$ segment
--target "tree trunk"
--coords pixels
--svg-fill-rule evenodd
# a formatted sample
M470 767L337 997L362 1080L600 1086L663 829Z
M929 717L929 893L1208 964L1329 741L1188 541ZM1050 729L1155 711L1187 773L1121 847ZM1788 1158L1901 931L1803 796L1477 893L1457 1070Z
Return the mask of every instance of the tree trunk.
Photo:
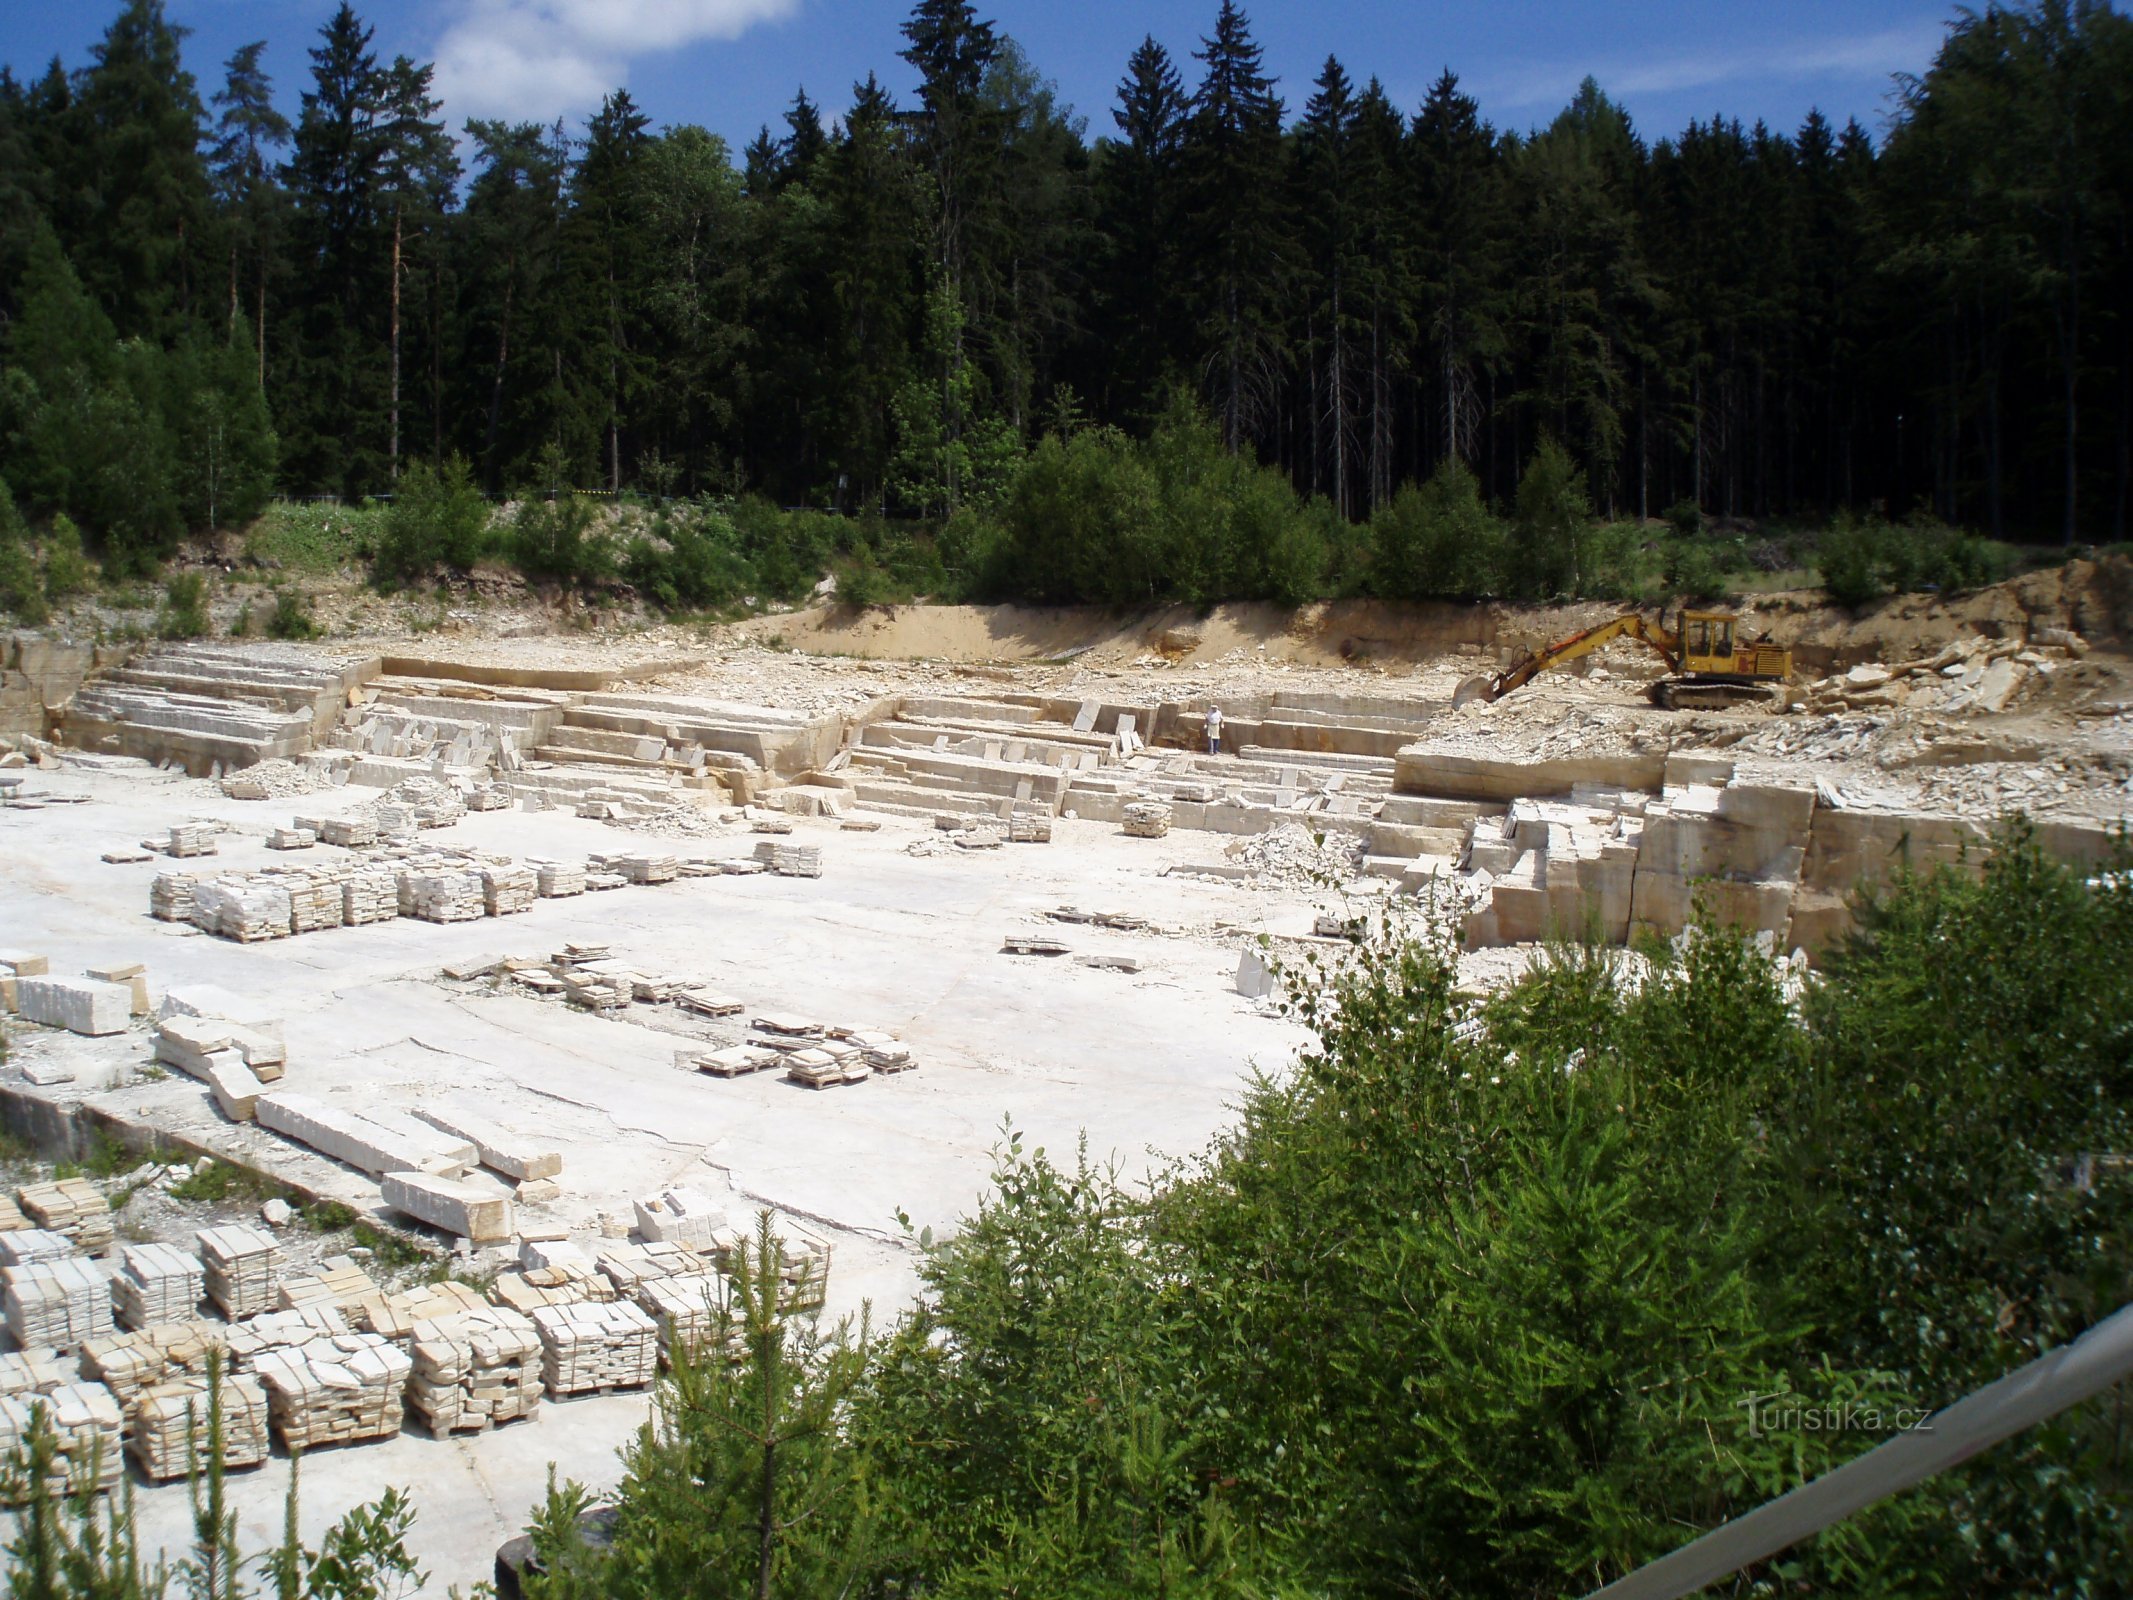
M266 276L265 257L262 253L256 287L256 316L255 353L257 364L259 386L264 391L266 374Z
M507 278L500 319L498 344L484 446L485 466L494 487L495 455L500 424L500 409L508 358L508 339L515 284L515 258L507 264Z
M403 221L401 204L395 201L391 257L390 326L389 480L396 485L398 477L400 448L401 326Z

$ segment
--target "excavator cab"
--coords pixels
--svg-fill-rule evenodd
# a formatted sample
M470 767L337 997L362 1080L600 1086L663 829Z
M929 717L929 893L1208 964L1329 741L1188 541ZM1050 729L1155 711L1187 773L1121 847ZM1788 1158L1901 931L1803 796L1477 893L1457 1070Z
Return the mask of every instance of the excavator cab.
M1729 613L1684 611L1681 618L1681 670L1688 674L1732 674L1738 671L1734 634L1737 619Z

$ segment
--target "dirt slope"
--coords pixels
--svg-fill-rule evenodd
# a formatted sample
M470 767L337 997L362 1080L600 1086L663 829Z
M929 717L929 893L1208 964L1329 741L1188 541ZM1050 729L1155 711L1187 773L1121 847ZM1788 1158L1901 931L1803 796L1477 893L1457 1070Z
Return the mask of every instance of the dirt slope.
M1073 658L1081 665L1129 665L1146 657L1203 665L1241 650L1300 665L1420 662L1468 647L1486 653L1524 649L1605 618L1621 608L1605 601L1550 607L1350 600L1286 609L1266 604L1232 604L1202 612L1179 606L1132 614L1094 608L1029 608L1013 606L828 606L754 619L731 626L732 637L820 654L965 662L1029 662ZM1869 660L1909 658L1963 632L2017 638L2039 627L2069 627L2097 645L2123 649L2133 632L2133 561L2121 557L2069 563L1965 595L1901 595L1854 613L1831 605L1819 590L1761 595L1743 609L1757 627L1796 647L1807 670L1821 671Z

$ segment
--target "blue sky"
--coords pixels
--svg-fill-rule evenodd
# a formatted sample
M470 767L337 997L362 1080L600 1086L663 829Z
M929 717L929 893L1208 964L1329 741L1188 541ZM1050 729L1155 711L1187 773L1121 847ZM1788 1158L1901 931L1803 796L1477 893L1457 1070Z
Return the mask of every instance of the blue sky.
M1927 67L1952 7L1918 0L1790 0L1777 5L1704 0L1650 0L1633 6L1593 0L1321 0L1315 4L1262 2L1246 9L1293 113L1329 52L1359 81L1375 74L1408 111L1448 64L1497 125L1521 129L1547 120L1591 72L1653 139L1718 112L1791 130L1815 106L1839 124L1853 116L1878 136L1890 109L1890 75ZM368 0L356 8L376 29L379 50L437 62L449 117L582 118L607 88L624 83L657 123L700 122L740 146L763 121L774 123L798 86L834 112L848 102L850 84L873 69L902 97L912 78L897 56L902 0ZM1128 54L1146 32L1168 46L1191 84L1198 70L1188 55L1211 25L1217 0L1001 0L986 10L1089 121L1091 136L1112 131L1108 113ZM169 15L192 30L186 60L207 93L220 79L220 63L238 44L265 37L278 97L292 114L308 69L304 53L337 0L167 0ZM56 54L76 67L117 7L114 0L0 0L0 60L27 78Z

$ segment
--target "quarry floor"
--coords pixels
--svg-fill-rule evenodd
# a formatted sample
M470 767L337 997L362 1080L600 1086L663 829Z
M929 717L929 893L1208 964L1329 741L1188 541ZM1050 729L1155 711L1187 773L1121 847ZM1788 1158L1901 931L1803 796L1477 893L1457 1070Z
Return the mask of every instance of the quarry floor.
M1220 861L1224 840L1204 833L1129 840L1110 825L1060 820L1052 844L912 855L944 843L925 822L889 817L875 834L803 819L792 841L824 847L822 879L721 876L539 902L524 915L443 926L405 919L246 946L148 917L148 883L160 862L104 864L102 851L195 816L229 824L214 865L247 870L282 860L263 840L293 810L330 813L375 798L360 788L263 803L225 799L216 784L138 767L38 774L42 793L87 795L84 804L0 810L0 942L44 951L55 973L138 960L155 986L209 983L269 1005L285 1019L290 1066L282 1085L360 1108L430 1104L475 1111L561 1148L564 1197L549 1216L587 1239L627 1232L630 1198L665 1184L696 1186L744 1218L761 1205L808 1221L835 1243L829 1311L892 1319L917 1290L917 1253L896 1218L944 1233L979 1200L1005 1123L1067 1162L1078 1142L1131 1177L1199 1148L1226 1123L1254 1068L1280 1069L1305 1035L1234 988L1238 957L1251 931L1305 934L1328 895L1165 874L1166 867ZM549 1468L598 1486L616 1478L615 1450L647 1415L642 1396L546 1404L537 1420L446 1445L422 1435L319 1454L303 1464L305 1519L312 1527L391 1483L413 1487L421 1510L414 1541L438 1591L482 1577L494 1546L520 1528ZM545 956L568 940L602 940L650 970L706 979L749 1005L894 1032L918 1054L918 1070L821 1093L766 1073L728 1081L676 1069L672 1010L634 1005L623 1022L440 975L443 965L491 953ZM16 1028L16 1063L65 1063L77 1081L55 1093L210 1148L248 1154L319 1192L376 1205L368 1180L219 1115L193 1080L145 1074L152 1034L143 1025L102 1040ZM623 849L627 831L560 812L476 812L436 838L520 857ZM249 1542L263 1546L279 1529L286 1461L232 1481ZM1139 956L1137 975L1001 951L1004 935L1040 931L1085 952ZM140 1492L145 1542L177 1549L189 1538L185 1489L177 1485ZM1164 932L1117 932L1043 918L1060 904L1144 916ZM654 841L681 854L744 855L753 838L738 826L731 840Z

